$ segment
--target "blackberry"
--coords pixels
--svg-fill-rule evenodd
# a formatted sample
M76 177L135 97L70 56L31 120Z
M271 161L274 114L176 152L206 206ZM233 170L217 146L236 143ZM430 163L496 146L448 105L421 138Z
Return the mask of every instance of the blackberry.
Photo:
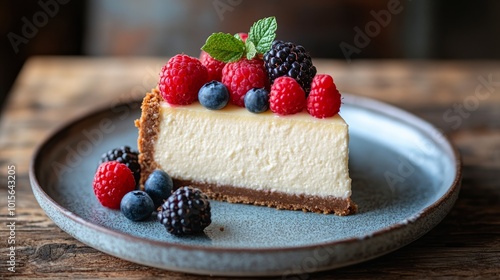
M178 189L165 201L157 215L158 221L164 225L169 233L179 236L200 233L211 223L211 210L210 203L207 196L198 189L190 186L185 186Z
M306 95L309 94L313 77L315 76L317 72L316 68L312 63L311 57L304 47L290 42L286 42L279 40L275 40L272 44L271 49L265 53L264 58L265 66L271 83L273 83L275 79L281 76L288 76L294 78L299 83L306 93Z
M140 173L141 169L138 160L138 152L134 151L128 146L121 146L121 147L110 150L106 153L102 154L100 163L111 161L116 161L125 164L133 173L136 185L138 185L140 178Z

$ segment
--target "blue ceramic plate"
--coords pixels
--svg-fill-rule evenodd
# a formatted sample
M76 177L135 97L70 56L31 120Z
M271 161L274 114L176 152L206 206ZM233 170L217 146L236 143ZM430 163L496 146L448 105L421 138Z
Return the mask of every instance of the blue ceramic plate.
M341 113L350 126L350 170L353 181L352 199L360 206L357 214L344 217L294 211L277 210L272 208L212 201L212 223L201 236L179 238L166 233L164 227L153 219L143 222L131 222L118 212L102 207L93 195L92 180L101 154L112 148L123 145L136 147L137 131L133 123L140 115L139 103L135 102L104 109L72 122L61 129L41 145L34 156L30 171L31 185L36 198L49 217L62 229L84 243L108 254L137 263L177 271L200 274L242 276L303 274L340 267L372 259L398 249L419 238L439 223L451 209L458 195L461 163L456 150L441 133L425 121L392 106L370 99L344 94L344 103Z

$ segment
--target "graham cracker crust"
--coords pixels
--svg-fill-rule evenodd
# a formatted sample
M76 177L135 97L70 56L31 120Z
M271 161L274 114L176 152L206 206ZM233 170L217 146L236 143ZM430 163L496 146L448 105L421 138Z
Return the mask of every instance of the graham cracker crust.
M203 191L211 199L236 203L240 203L258 205L272 207L279 209L308 211L312 212L328 214L332 213L342 216L352 214L357 211L357 206L350 198L326 197L290 194L265 190L256 190L232 186L216 185L184 180L173 178L175 187L191 185L196 187ZM140 184L142 187L146 179L154 170L160 167L154 159L154 153L155 143L157 139L160 120L160 102L163 101L159 91L156 87L144 97L141 109L142 111L140 119L135 121L135 125L139 130L138 142L139 158L139 162L141 165L141 177Z
M158 165L154 159L154 151L155 143L157 140L160 121L160 103L162 98L158 89L156 87L146 94L143 100L141 107L141 118L135 121L135 126L139 129L139 133L137 142L139 154L139 162L141 166L141 175L140 184L142 187L146 179L154 170L158 168Z

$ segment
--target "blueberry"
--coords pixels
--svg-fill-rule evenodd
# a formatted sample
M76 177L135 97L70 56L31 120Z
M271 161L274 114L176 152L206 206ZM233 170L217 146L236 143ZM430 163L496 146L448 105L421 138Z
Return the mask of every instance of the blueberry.
M218 110L224 108L227 104L229 100L229 92L226 86L220 82L214 80L203 85L200 89L198 93L198 97L199 101L202 105L208 109L213 110Z
M259 113L267 111L269 108L269 93L266 89L262 88L253 88L248 91L245 95L244 99L244 103L247 110L253 113Z
M138 221L143 220L151 216L151 215L155 209L153 201L147 193L143 191L136 190L128 193L122 198L120 205L120 210L123 215L127 218L133 221Z
M144 185L145 191L153 200L155 209L162 205L164 201L171 195L173 187L173 182L170 176L163 170L157 169L152 172L148 177Z

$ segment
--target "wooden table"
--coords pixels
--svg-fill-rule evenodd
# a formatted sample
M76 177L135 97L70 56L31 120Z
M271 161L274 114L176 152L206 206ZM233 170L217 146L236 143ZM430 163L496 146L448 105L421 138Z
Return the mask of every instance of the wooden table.
M341 90L378 99L399 106L433 123L449 136L458 147L463 157L463 185L459 198L450 214L436 227L424 236L406 247L374 260L336 270L316 273L309 276L321 279L346 278L394 278L409 277L413 278L464 277L478 276L497 279L500 275L500 62L476 61L439 61L361 60L348 64L344 61L328 60L315 60L319 72L332 74ZM13 88L1 119L0 130L0 176L1 180L0 213L2 219L0 249L0 276L26 278L94 278L115 277L121 279L168 277L172 279L200 279L205 277L171 272L139 265L109 256L79 242L57 227L40 208L31 191L28 175L29 162L37 145L66 122L98 107L111 106L117 102L140 98L145 91L156 85L159 70L167 58L97 58L75 57L34 57L26 63ZM7 256L10 252L7 243L10 232L8 225L7 177L9 165L15 165L16 177L15 214L17 218L15 232L16 273L8 272Z

